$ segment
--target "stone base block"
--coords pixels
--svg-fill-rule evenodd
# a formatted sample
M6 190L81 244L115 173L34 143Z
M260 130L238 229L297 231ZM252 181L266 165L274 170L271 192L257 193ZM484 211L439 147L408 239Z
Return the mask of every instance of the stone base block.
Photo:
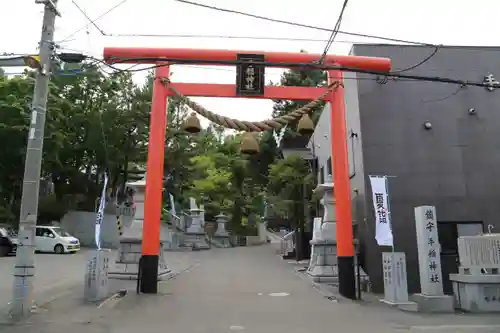
M217 247L224 248L228 248L232 247L231 243L230 242L229 235L215 235L212 240L214 245Z
M246 236L246 246L256 246L266 244L266 241L261 239L259 236Z
M199 250L206 250L210 249L210 246L207 241L204 233L190 233L186 232L185 234L184 241L184 246Z
M475 313L494 312L500 312L500 275L496 274L483 274L479 275L457 274L450 274L450 280L452 280L455 299L455 306L462 310Z
M311 257L307 272L314 282L338 283L338 272L336 250L336 246L334 240L328 240L318 239L320 240L310 241L312 246L311 251Z
M381 302L389 306L398 308L399 309L403 311L413 312L417 312L418 310L418 304L414 302L409 301L407 302L394 302L383 299L382 298Z
M295 250L291 250L293 251L286 252L286 253L282 255L282 259L288 260L286 259L292 259L296 258L296 254Z
M205 232L204 228L202 226L198 225L191 225L188 229L187 227L186 233L193 234L204 234Z
M110 270L108 276L112 279L117 279L136 280L138 275L139 261L142 255L142 251L141 240L133 239L122 239L120 243L119 253L114 266ZM167 278L170 276L171 272L167 265L164 252L165 250L165 246L164 242L160 242L160 247L158 269L158 280L162 280Z
M449 313L454 312L454 300L452 296L445 295L437 296L433 296L421 294L412 294L412 299L418 306L418 312L429 313Z
M138 274L138 264L118 264L114 267L113 271L108 274L109 279L126 280L137 280ZM162 268L161 269L159 265L158 280L159 281L165 280L169 278L173 275L172 271L166 267Z
M307 273L313 282L322 283L338 283L338 270L336 266L323 266L315 265L311 270L307 271Z
M164 242L164 250L167 251L175 251L179 250L180 247L179 244L175 243L168 242Z

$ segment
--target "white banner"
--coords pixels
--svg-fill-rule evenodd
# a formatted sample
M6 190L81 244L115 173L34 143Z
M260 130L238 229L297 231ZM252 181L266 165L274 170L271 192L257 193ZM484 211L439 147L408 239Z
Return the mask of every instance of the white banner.
M375 223L376 221L375 238L379 246L393 246L393 238L389 206L389 198L387 186L387 176L369 176L372 190L372 197L375 213Z
M95 234L95 240L97 248L97 249L101 249L100 241L100 237L101 225L103 220L105 204L106 204L106 189L108 181L108 177L106 173L104 175L104 183L100 199L100 202L96 217Z
M176 216L175 202L174 197L171 193L169 193L170 207L171 205L170 209L171 207L170 211L172 215Z

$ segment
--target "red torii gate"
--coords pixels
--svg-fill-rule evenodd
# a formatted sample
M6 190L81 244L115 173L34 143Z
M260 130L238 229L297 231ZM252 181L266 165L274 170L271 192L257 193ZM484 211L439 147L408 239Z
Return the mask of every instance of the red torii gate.
M129 48L109 47L104 49L104 58L107 63L120 63L163 64L156 68L151 112L146 179L145 205L142 247L142 266L141 293L157 293L158 258L160 246L160 222L162 198L162 187L164 160L164 145L167 116L167 96L174 96L173 92L162 83L159 78L169 78L170 67L161 59L172 59L188 61L195 64L211 62L226 62L237 61L237 54L260 54L264 56L265 62L270 67L286 67L282 63L312 63L321 58L319 54L198 49L164 48ZM337 222L336 226L339 276L339 292L346 297L355 299L354 247L353 240L350 186L345 117L344 88L340 85L323 99L331 106L331 131L333 170L334 176ZM367 57L329 55L324 58L324 65L382 72L388 72L391 67L391 59ZM171 86L186 96L221 97L241 97L236 94L236 84L184 83L171 83ZM313 100L324 94L325 88L276 86L265 86L263 96L244 97L251 98L300 100ZM342 82L342 71L329 69L328 74L328 84L337 81Z

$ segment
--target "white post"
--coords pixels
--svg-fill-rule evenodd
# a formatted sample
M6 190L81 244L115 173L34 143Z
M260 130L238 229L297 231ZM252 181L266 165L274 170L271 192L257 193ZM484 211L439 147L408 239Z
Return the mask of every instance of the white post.
M414 295L414 299L418 304L419 311L426 312L452 312L454 307L453 297L444 295L443 290L441 265L440 254L440 246L438 236L438 227L436 215L436 210L434 206L422 206L414 208L418 251L421 292L422 293Z
M384 297L383 302L390 305L397 306L401 309L409 311L417 311L417 306L414 302L410 302L409 299L407 284L406 265L406 260L405 253L391 251L393 252L383 252L383 263L384 285Z
M436 296L443 295L442 277L440 255L440 247L438 238L436 214L435 206L421 206L415 208L415 218L417 239L421 292L423 295Z

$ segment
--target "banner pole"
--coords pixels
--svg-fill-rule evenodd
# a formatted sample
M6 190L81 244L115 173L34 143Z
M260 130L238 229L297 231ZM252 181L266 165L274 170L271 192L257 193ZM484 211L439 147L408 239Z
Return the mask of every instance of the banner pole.
M391 279L394 280L396 273L395 275L396 270L394 260L395 247L394 246L394 234L392 226L392 219L390 205L390 194L389 188L388 177L384 175L386 188L387 211L387 215L389 219L389 225L392 237L391 251L391 255L392 259L391 260L392 264L391 271L392 276ZM395 282L393 282L393 286L394 296L397 300L397 287Z

